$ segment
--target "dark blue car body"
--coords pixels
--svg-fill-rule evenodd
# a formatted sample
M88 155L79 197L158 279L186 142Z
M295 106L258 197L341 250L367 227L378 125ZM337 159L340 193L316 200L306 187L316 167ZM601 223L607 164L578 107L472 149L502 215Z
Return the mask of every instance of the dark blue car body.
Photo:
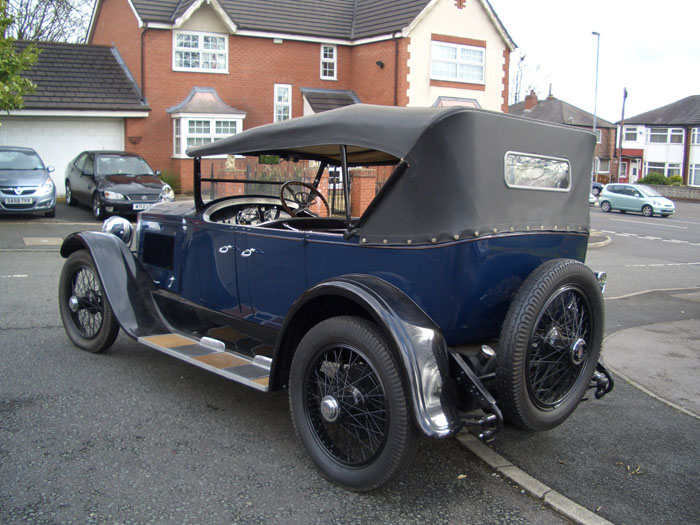
M62 279L60 300L66 330L76 344L94 352L104 350L119 327L145 345L262 391L289 387L296 430L322 472L334 481L359 491L377 487L394 474L402 460L389 464L394 436L387 430L372 438L375 426L390 428L406 395L410 425L428 436L447 437L466 425L487 440L502 426L501 404L515 424L538 431L554 427L570 414L591 383L601 396L613 387L609 374L597 363L602 335L602 298L599 280L584 266L589 232L588 199L594 135L574 129L468 108L412 109L360 105L253 129L187 152L194 158L194 200L157 204L140 214L133 244L106 233L78 233L65 240L61 253L69 259ZM351 167L391 166L392 174L360 217L350 216ZM315 174L286 200L284 180L274 181L268 165L240 163L243 155L280 161L288 174L318 168ZM330 166L340 167L342 183L340 202L333 194L326 216L319 211ZM100 276L93 294L104 297L94 315L77 282L86 269ZM229 155L238 175L206 176L206 157ZM87 334L83 319L97 314L103 326L113 313L118 327ZM379 422L372 420L368 391L386 392ZM363 419L361 436L348 445L342 422ZM558 356L556 368L537 368L553 359L541 356L543 347ZM382 368L395 361L397 382L385 378ZM313 389L329 387L335 392L316 396ZM337 384L342 370L352 387ZM355 453L355 441L373 452ZM410 455L402 445L396 457ZM254 191L230 190L237 184ZM354 333L369 333L357 343ZM359 378L374 377L370 387ZM376 340L384 350L374 351Z

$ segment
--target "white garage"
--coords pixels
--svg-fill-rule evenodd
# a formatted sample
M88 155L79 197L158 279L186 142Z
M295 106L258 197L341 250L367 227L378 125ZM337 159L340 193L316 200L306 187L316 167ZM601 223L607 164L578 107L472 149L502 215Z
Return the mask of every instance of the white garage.
M53 179L59 195L65 195L64 178L67 163L84 150L125 150L125 131L132 121L148 117L150 109L139 87L114 47L52 42L35 42L41 52L36 63L22 74L36 85L35 92L23 95L24 108L0 116L0 145L30 147L35 149L46 164L54 167ZM14 42L19 51L27 47L28 42Z
M64 175L67 164L80 152L86 150L124 150L124 118L31 118L3 117L0 126L0 145L28 147L35 149L46 164L54 167L56 171L52 175L58 194L64 194Z

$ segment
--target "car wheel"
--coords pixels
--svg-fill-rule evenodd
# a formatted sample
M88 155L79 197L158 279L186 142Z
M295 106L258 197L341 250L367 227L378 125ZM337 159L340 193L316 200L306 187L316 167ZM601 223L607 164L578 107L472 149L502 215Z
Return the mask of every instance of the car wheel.
M596 187L593 187L592 190L593 195L597 197L600 193L600 189Z
M650 217L653 216L653 208L649 205L644 205L641 210L642 214L646 217Z
M332 481L351 490L362 491L372 490L386 483L407 466L414 454L416 441L408 400L397 365L384 338L375 325L364 319L353 317L335 317L319 323L306 334L300 343L292 361L290 377L290 404L293 423L300 440L322 474Z
M69 181L66 180L65 185L65 201L68 206L75 206L79 203L77 201L72 194L72 190Z
M524 429L539 431L553 428L560 424L573 412L585 393L597 365L602 343L604 311L602 294L596 277L583 263L569 259L557 259L543 264L533 271L518 291L508 311L501 331L496 376L499 400L505 417L512 423Z
M111 346L118 334L119 326L105 293L93 260L90 254L85 250L79 250L70 255L63 266L59 281L59 307L62 320L67 335L76 346L93 353L99 353Z
M44 213L44 216L48 218L52 218L55 217L55 208Z
M98 220L104 220L106 213L102 201L98 193L96 191L93 196L93 204L92 209L94 218Z
M602 201L600 204L600 209L604 212L610 212L612 208L610 202L608 201Z

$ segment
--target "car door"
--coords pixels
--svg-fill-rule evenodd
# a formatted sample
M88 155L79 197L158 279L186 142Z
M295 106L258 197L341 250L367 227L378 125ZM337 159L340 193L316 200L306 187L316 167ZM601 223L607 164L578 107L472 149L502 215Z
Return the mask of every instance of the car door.
M95 185L94 178L94 155L87 153L80 157L76 163L76 175L71 181L73 191L83 203L90 204L92 197L92 193Z
M238 280L244 312L263 325L279 328L291 306L308 288L308 280L306 268L306 234L302 231L288 231L254 227L242 228L237 238L237 260Z

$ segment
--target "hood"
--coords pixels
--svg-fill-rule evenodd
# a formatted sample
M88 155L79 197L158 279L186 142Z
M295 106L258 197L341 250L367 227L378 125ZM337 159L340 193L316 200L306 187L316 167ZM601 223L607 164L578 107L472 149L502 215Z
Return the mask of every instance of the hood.
M38 169L34 170L0 170L0 186L8 186L12 187L21 186L40 186L48 177L48 172L44 169Z
M165 184L161 179L154 175L140 175L136 176L122 175L107 175L109 176L99 177L99 187L103 190L107 189L116 191L122 193L147 190L152 191L160 191Z

